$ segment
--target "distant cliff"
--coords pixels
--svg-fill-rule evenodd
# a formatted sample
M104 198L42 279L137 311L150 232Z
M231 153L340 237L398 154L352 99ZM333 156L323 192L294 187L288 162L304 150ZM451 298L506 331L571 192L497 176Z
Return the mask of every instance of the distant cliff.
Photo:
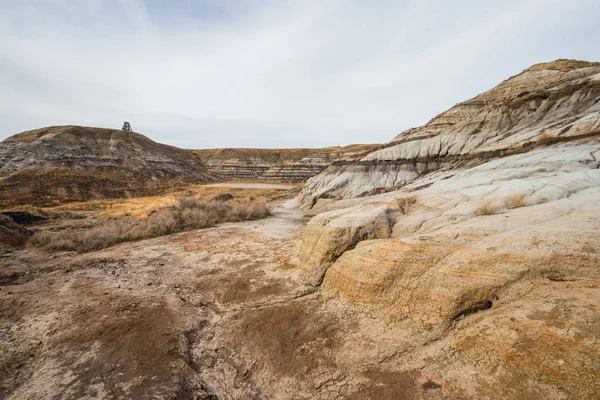
M423 126L404 131L380 149L352 162L338 162L307 182L299 199L304 205L311 206L320 198L350 198L395 190L433 172L480 164L491 159L524 152L551 145L583 139L597 140L600 135L600 63L571 60L557 60L552 62L535 65L504 81L497 86L440 114Z
M300 182L318 174L331 165L334 161L359 159L380 146L375 144L356 144L342 147L277 149L228 148L216 149L193 150L207 166L209 171L226 179L245 180L255 180Z

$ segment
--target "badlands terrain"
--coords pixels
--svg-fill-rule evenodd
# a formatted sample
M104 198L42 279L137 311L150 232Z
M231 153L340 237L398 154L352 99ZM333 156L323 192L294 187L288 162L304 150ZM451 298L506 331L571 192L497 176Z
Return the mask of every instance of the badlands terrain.
M386 145L345 150L301 187L204 185L250 175L261 182L267 166L255 169L257 151L226 151L220 169L216 150L192 152L157 144L138 134L76 127L58 127L19 134L0 143L0 184L3 215L0 224L0 399L599 399L600 390L600 63L564 60L532 66L473 99L456 105L421 127L403 132ZM127 182L126 190L114 192L78 184L78 174L94 176L99 170L108 182ZM52 186L34 183L37 177L57 176ZM130 145L119 152L109 145L113 139Z
M249 179L259 181L302 182L323 171L335 161L346 159L359 159L381 146L377 145L350 145L342 147L333 147L317 149L246 149L242 148L236 149L217 149L197 150L193 151L206 164L209 171L230 180L244 180Z
M120 130L71 126L44 128L21 133L10 137L0 143L0 203L4 205L29 204L48 205L101 198L128 197L167 192L183 183L213 182L220 179L208 173L204 164L196 156L185 150L157 143L140 134Z

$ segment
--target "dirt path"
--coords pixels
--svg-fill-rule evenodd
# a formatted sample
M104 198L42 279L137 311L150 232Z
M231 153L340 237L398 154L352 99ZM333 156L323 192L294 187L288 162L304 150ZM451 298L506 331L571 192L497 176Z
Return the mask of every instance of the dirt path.
M124 243L102 251L80 255L66 253L51 255L37 249L20 251L5 259L0 299L0 336L2 359L0 397L13 398L136 398L209 398L213 393L249 396L261 392L250 380L240 381L240 376L248 367L232 347L247 341L238 340L235 331L248 329L248 325L237 328L240 313L256 310L259 316L252 316L252 323L269 325L259 311L309 296L311 291L296 281L293 260L302 228L306 221L301 212L285 203L275 207L272 216L264 220L226 224L210 229L193 231L132 243ZM291 328L300 329L294 320ZM266 340L265 335L255 339Z

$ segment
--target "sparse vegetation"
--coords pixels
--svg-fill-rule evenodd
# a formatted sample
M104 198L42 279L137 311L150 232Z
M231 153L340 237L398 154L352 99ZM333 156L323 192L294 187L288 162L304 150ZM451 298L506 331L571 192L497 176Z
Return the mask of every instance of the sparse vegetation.
M417 198L414 196L406 196L408 197L404 197L397 199L399 208L401 213L405 215L410 213L411 210L414 209L417 203Z
M517 193L515 192L505 199L505 205L508 209L512 209L519 208L525 206L524 197L525 199L525 194L521 193Z
M492 215L497 213L498 212L498 208L492 201L488 199L489 200L483 200L479 202L476 209L475 210L475 215L479 216L486 215Z
M210 227L222 222L230 222L259 219L271 214L265 198L244 197L236 198L232 197L229 201L207 200L196 197L183 197L165 207L158 208L150 211L145 218L121 217L99 221L97 225L91 227L83 225L83 229L76 229L82 224L76 224L70 229L65 229L58 231L41 230L35 233L29 242L35 246L41 246L54 250L81 251L91 251L109 247L120 242L150 238L187 230L205 228Z
M596 62L592 62L579 60L569 59L559 59L549 62L536 64L525 70L529 71L544 70L546 69L551 70L573 70L579 68L592 67L600 65L600 63Z

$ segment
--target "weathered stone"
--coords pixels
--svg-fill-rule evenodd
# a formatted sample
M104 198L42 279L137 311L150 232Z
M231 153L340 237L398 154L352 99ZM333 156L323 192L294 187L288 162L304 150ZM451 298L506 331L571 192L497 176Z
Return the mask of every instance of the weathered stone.
M354 247L359 241L378 238L387 238L391 232L390 207L383 205L368 205L360 207L320 214L309 222L303 234L299 259L303 278L309 285L319 285L328 267L343 253L348 249Z
M522 153L536 148L558 143L566 143L581 138L600 135L600 65L587 63L572 64L570 69L555 68L553 62L535 66L503 82L496 87L468 101L458 104L421 127L410 129L400 134L384 148L370 153L359 161L339 163L331 166L321 173L307 181L300 196L300 203L311 208L319 197L334 197L338 195L345 198L374 194L374 190L381 188L394 190L434 171L475 165L513 153Z

